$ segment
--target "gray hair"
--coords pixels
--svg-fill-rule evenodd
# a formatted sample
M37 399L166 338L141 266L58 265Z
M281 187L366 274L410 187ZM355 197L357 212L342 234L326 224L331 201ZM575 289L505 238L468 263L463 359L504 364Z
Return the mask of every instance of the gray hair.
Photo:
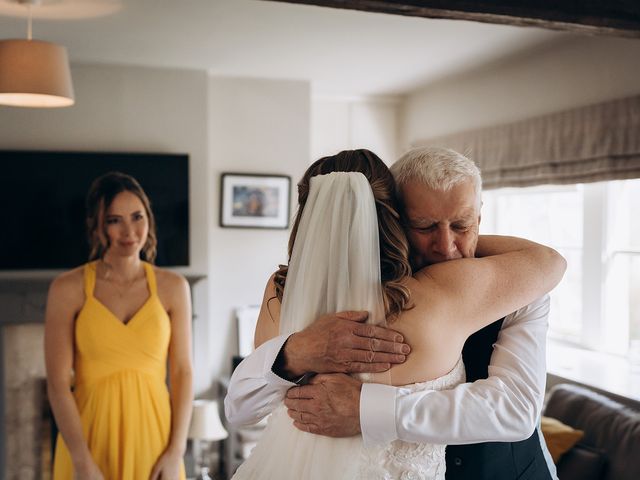
M477 206L480 210L481 202L482 181L480 171L473 161L452 149L428 146L415 148L406 153L389 168L396 182L397 194L401 193L405 184L414 181L419 182L432 189L446 191L463 182L472 180L477 198Z

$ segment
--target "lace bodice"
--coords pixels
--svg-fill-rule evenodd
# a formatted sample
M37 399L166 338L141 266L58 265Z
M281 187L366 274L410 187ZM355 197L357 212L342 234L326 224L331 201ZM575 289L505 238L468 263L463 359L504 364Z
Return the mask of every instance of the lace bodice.
M445 445L421 443L413 443L397 440L389 444L373 447L362 450L357 480L444 480L446 467L445 458ZM407 385L401 388L414 392L428 390L444 390L449 389L465 381L465 371L463 362L461 357L454 368L446 375L430 381Z

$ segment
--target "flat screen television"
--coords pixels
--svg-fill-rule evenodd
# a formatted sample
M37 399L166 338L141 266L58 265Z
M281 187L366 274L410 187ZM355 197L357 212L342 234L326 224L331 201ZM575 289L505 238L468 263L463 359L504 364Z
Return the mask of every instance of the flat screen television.
M189 158L185 154L69 152L0 150L0 205L2 216L0 259L0 270L63 269L75 267L87 261L89 250L85 227L85 201L87 192L94 178L111 171L119 171L133 176L138 180L149 197L156 220L158 244L156 264L160 266L189 266Z

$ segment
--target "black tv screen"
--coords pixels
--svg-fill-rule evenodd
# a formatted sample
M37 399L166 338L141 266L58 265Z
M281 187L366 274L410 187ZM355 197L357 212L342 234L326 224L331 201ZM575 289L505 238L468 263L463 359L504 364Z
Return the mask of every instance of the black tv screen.
M85 227L85 200L88 189L95 178L110 171L119 171L133 176L138 180L149 197L156 220L158 244L156 264L162 266L189 266L189 211L188 154L161 154L25 151L6 151L0 151L0 207L2 211L2 227L0 255L0 270L49 269L68 269L88 261L89 248Z

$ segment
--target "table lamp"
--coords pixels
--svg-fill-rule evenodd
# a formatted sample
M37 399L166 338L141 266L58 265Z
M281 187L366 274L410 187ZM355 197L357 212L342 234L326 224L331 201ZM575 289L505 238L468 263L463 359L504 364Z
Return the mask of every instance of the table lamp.
M188 436L193 441L194 457L196 461L196 470L200 472L197 478L200 480L211 480L209 473L209 467L205 463L201 442L212 442L222 440L228 437L228 433L223 426L219 417L217 401L209 400L195 400L193 404L193 411Z

